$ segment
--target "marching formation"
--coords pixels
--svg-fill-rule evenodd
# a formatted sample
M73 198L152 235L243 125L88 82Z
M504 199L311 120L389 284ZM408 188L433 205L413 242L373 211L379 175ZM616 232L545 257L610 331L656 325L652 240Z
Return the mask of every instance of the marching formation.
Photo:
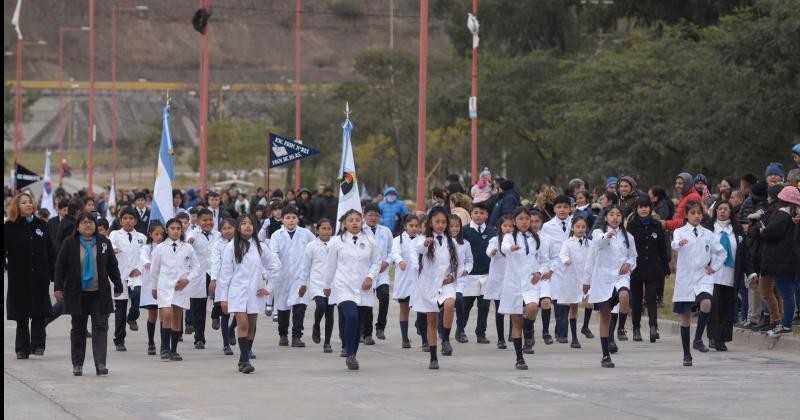
M576 178L565 191L543 186L534 203L520 199L511 180L492 179L487 169L469 196L455 183L433 190L431 208L411 214L392 187L376 201L337 215L327 187L321 186L317 196L304 189L297 195L261 191L255 196L209 193L203 202L192 195L184 211L185 194L174 191L175 217L163 224L150 219L146 191L129 198L120 193L109 219L100 218L93 197L61 199L58 217L46 222L39 217L32 194L23 191L7 202L4 240L8 287L8 317L17 321L16 358L44 355L46 325L61 314L72 315L71 344L73 374L82 376L86 339L90 334L97 375L106 374L106 341L109 313L114 313L113 345L117 351L125 351L126 330L138 331L139 309L146 311L147 355L173 362L181 361L180 343L191 334L194 349L206 349L208 299L212 299L211 329L221 333L223 357L239 353L238 370L244 374L255 372L253 347L261 311L278 323L279 346L307 347L303 340L306 306L314 302L312 340L326 353L334 353L331 340L336 323L347 370L359 370L358 347L386 340L387 314L392 299L399 303L400 348L414 348L409 330L412 312L421 350L429 353L429 369L440 369L439 356L455 356L451 338L462 344L470 341L466 331L473 307L477 308L475 338L478 345L489 344L487 321L493 303L498 350L513 344L516 369L529 369L525 356L535 354L537 318L543 345L569 344L567 352L581 349L580 337L595 339L588 322L596 311L600 316L601 367L614 368L611 355L619 351L618 341L629 340L625 325L631 313L633 341L659 340L657 309L664 300L664 281L674 268L673 312L679 316L684 367L693 365L692 351L726 350L737 318L744 329L756 325L770 335L790 333L795 312L800 251L800 172L795 168L786 180L780 165L770 164L762 182L751 175L724 178L718 194L710 194L705 176L682 173L675 178L676 201L669 200L661 186L640 193L634 177L609 178L605 188L589 193L585 182ZM57 303L50 308L49 283L53 281ZM649 329L643 335L640 322L646 308ZM693 338L690 329L693 314L697 319Z

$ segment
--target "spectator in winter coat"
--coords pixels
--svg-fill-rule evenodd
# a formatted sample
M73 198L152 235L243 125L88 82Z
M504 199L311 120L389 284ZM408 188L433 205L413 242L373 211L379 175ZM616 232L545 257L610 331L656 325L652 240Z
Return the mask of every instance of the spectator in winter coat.
M678 205L672 219L661 222L667 231L671 232L683 226L685 221L686 211L686 204L690 201L694 201L701 202L701 197L694 188L693 182L693 178L690 173L683 172L678 175L675 180L675 189L677 194L680 198Z
M666 190L660 186L654 186L649 189L648 194L651 200L653 213L658 216L657 220L669 220L672 218L674 211L674 205L667 195Z
M521 204L519 195L514 188L514 182L511 180L505 180L500 185L501 195L494 207L489 222L489 226L495 226L500 218L504 215L511 215L515 210Z
M765 176L768 186L781 185L784 181L785 177L785 173L782 164L775 162L771 162L767 167L765 171Z
M394 234L398 234L398 225L402 230L402 223L398 224L409 212L408 209L403 201L399 199L399 195L397 191L394 187L388 187L383 191L384 200L380 202L379 206L381 214L380 224L390 229Z
M484 170L480 173L478 182L471 187L471 194L473 198L473 203L485 202L490 199L494 191L491 175L491 172L485 167Z
M632 176L623 176L619 182L619 186L620 206L624 218L627 219L632 213L636 211L636 205L638 197L643 194L637 190L638 184Z

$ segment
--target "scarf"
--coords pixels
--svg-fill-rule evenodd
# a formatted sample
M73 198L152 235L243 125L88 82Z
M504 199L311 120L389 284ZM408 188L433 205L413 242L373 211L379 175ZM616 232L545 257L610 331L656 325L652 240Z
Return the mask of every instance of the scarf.
M643 226L649 226L650 225L652 221L652 217L650 216L646 216L648 217L640 217L640 220Z
M32 215L28 216L24 216L26 217L24 219L26 223L31 224L33 222L34 218L34 216Z
M96 243L96 238L94 237L88 242L80 235L79 240L81 245L85 251L85 255L83 263L82 284L82 289L88 289L92 288L95 274L94 259L92 250Z
M727 232L723 231L722 230L720 238L720 242L722 246L726 252L726 258L724 262L725 267L734 268L735 264L734 263L734 259L732 253L732 249L730 241Z

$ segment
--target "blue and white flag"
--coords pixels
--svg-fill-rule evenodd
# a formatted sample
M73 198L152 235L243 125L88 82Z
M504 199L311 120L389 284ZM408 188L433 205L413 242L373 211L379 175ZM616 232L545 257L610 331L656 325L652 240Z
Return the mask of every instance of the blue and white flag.
M337 215L336 230L339 230L340 223L339 219L348 211L352 209L362 212L361 203L359 197L359 190L357 181L356 172L351 140L351 133L353 126L348 117L343 124L343 149L341 165L339 173L340 188ZM349 105L346 112L349 114Z
M46 149L46 157L43 181L44 181L40 207L46 209L50 212L50 217L56 217L57 213L55 209L53 192L50 178L51 168L51 151Z
M110 191L109 192L109 198L106 204L106 212L105 219L111 224L114 222L115 218L112 213L112 209L117 205L116 200L115 180L112 176Z
M163 114L163 124L157 171L155 183L153 191L153 196L150 220L158 220L165 224L169 220L175 216L173 207L172 186L172 182L174 178L173 153L173 146L171 132L169 124L169 103L164 107Z

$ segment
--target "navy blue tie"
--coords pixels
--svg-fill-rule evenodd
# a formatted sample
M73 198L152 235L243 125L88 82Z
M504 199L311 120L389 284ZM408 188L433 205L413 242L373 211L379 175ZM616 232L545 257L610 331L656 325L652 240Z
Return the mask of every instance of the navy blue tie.
M528 235L527 237L527 233L525 233L524 235L523 233L523 238L525 246L525 251L526 255L529 255L530 249L529 250L529 245L527 241Z

